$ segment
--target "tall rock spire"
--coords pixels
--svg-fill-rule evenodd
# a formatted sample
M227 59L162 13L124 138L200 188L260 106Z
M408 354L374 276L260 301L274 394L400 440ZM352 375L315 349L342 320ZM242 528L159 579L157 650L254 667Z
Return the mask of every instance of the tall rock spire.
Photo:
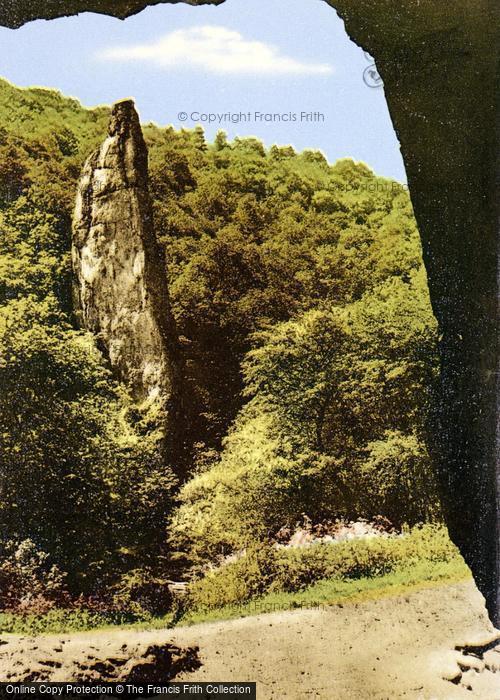
M133 101L125 100L115 104L112 109L107 138L85 163L78 188L73 225L73 246L72 253L75 282L75 308L80 325L93 333L119 379L127 385L134 399L140 402L159 402L171 423L176 409L175 402L180 390L181 365L177 334L170 307L163 255L154 235L151 202L148 190L148 158L147 149Z

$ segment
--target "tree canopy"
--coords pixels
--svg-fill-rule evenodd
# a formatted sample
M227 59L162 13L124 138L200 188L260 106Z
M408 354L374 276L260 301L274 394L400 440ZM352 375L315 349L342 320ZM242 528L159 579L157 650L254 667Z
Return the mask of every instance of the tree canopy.
M194 459L187 483L177 484L161 453L161 430L154 416L143 414L112 376L92 337L76 327L72 311L70 255L73 199L83 160L104 136L109 110L88 110L58 93L41 89L21 90L0 80L0 351L0 430L2 449L0 468L0 549L15 541L47 558L65 574L73 593L92 592L141 568L170 571L181 554L189 563L202 562L268 538L304 513L314 519L386 517L399 526L435 518L438 512L430 459L422 438L429 397L436 372L436 328L429 301L418 235L408 194L400 184L375 175L366 165L347 158L330 165L320 152L276 145L268 149L254 137L229 140L222 131L210 145L200 129L178 131L146 124L156 234L167 255L165 269L196 411L191 430Z

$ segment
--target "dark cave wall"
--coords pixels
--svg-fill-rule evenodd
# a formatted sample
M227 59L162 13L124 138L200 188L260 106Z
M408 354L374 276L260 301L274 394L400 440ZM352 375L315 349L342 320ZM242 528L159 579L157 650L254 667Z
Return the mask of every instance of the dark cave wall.
M432 41L403 66L400 61L384 57L379 64L388 86L388 102L403 150L412 198L422 241L432 303L440 328L441 382L437 413L431 426L431 448L437 452L449 530L474 574L478 586L485 596L491 616L499 625L498 488L496 480L498 453L497 438L498 292L498 194L496 190L498 139L496 95L498 59L494 54L495 41L485 25L483 41L474 46Z
M436 409L429 426L429 443L438 459L444 501L450 533L466 559L485 598L492 621L500 626L499 555L500 539L497 402L498 349L499 145L499 27L500 3L496 0L457 0L452 4L442 0L327 0L345 21L347 32L352 39L375 57L406 165L412 199L421 236L433 307L440 326L442 374L436 393ZM14 28L37 17L51 18L83 11L98 11L124 18L155 2L128 0L84 0L80 2L9 0L0 7L0 23ZM219 4L224 0L184 0L192 5Z
M149 6L162 4L165 0L46 0L3 0L0 9L0 25L11 28L17 28L30 21L37 19L54 19L60 17L73 15L84 12L93 12L117 17L123 19L139 12ZM209 4L216 5L220 4L226 0L167 0L171 5L181 2L192 5L200 5Z
M492 622L500 626L498 438L497 424L499 207L498 179L499 129L499 26L500 4L488 0L456 4L452 10L444 3L430 1L401 3L330 0L344 18L349 35L375 57L406 166L413 206L420 230L432 304L440 329L441 381L436 390L435 409L429 424L429 444L439 466L442 496L450 533L472 570L478 587L485 597Z

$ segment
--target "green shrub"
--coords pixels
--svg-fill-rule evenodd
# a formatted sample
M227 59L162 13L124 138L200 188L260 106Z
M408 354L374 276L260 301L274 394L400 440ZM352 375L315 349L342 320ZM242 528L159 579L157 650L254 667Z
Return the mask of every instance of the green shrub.
M124 574L121 578L120 582L116 585L113 597L113 604L119 610L141 617L152 615L165 615L172 607L172 596L168 587L169 581L156 577L150 569L135 569Z
M428 453L421 439L415 434L405 434L397 430L386 432L382 439L370 442L363 450L356 476L356 482L360 508L366 518L370 519L381 513L395 525L400 526L406 522L414 523L424 520L429 520L438 515L439 511L436 499L431 496L436 493L435 478Z
M67 602L68 597L65 585L65 574L59 570L57 566L50 562L50 558L48 554L38 549L32 540L27 539L21 542L10 541L0 547L0 610L6 610L43 613L58 605L62 605Z
M254 547L248 549L242 557L218 569L208 571L203 578L193 583L189 588L187 603L188 607L211 609L248 600L265 592L271 585L275 575L274 554L275 550L271 546Z
M425 295L425 278L416 272L407 283L399 278L387 281L355 303L310 310L291 320L270 326L252 336L255 345L242 363L247 401L222 444L220 458L184 486L180 493L180 506L172 521L172 544L197 560L208 563L218 557L241 549L258 540L267 540L283 526L292 527L304 512L315 522L339 518L353 520L383 515L398 527L431 521L439 516L437 489L431 461L422 438L423 423L435 371L435 327Z
M56 608L42 614L35 614L21 615L13 613L0 613L0 633L25 634L34 636L42 634L53 634L74 632L117 625L131 624L145 619L133 614L115 611L107 612L102 612L79 608L70 609Z
M244 602L268 592L294 592L303 590L317 581L328 579L342 580L372 578L389 573L398 568L419 564L423 562L448 562L458 557L458 552L449 539L445 528L437 525L425 525L396 536L361 539L332 544L320 543L300 548L253 547L244 553L240 558L206 574L203 578L192 584L189 589L188 606L193 609L211 609Z

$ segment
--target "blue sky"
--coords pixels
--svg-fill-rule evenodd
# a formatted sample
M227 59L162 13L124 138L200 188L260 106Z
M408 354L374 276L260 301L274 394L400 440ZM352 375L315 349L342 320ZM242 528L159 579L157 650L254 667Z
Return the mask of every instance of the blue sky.
M232 136L256 135L266 143L293 144L297 149L320 148L331 162L346 155L365 162L379 174L405 181L404 168L382 89L369 89L361 78L369 63L362 50L349 40L336 13L321 0L230 0L219 7L191 7L183 4L154 6L125 21L89 13L76 17L30 23L19 30L0 29L0 74L15 84L54 87L90 106L134 96L142 121L193 127L199 114L250 113L250 119L235 124L229 121L204 126L209 139L222 127ZM296 121L255 119L255 114L297 114ZM308 122L300 113L317 112L325 116ZM181 111L189 117L182 124L179 117Z

